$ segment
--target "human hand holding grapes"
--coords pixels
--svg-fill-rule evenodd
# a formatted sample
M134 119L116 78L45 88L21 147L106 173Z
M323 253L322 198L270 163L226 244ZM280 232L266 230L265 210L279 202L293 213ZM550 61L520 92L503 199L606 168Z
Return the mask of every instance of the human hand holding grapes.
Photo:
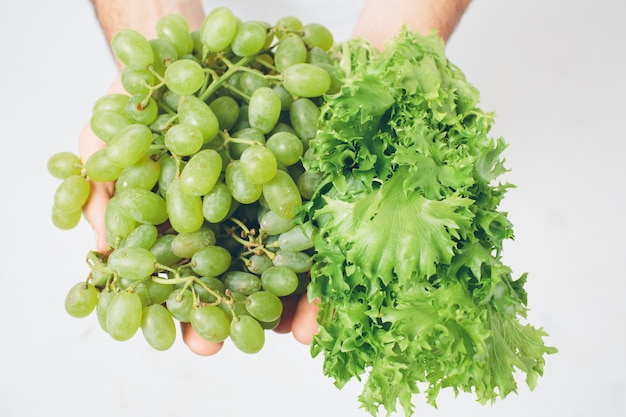
M280 320L280 324L273 330L277 333L284 334L292 333L296 340L304 344L310 344L313 336L317 331L317 304L308 302L306 291L304 294L288 296L281 298L283 305L283 313ZM90 197L83 207L84 214L94 231L96 251L103 253L110 249L106 239L106 230L104 218L106 207L115 190L115 184L111 182L104 182L90 181L91 187ZM188 322L180 322L180 328L183 341L193 353L203 356L211 356L220 351L224 342L212 342L200 336ZM80 133L79 142L80 156L84 164L93 153L105 147L106 143L97 137L92 130L88 122ZM107 94L125 94L125 92L118 76L111 85Z

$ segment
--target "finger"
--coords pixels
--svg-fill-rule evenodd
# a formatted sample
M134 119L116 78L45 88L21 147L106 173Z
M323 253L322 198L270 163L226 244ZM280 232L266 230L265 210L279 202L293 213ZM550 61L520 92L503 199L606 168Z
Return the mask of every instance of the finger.
M279 323L276 328L272 329L276 332L280 334L285 334L291 332L294 315L298 304L299 296L289 296L281 298L283 305L283 312Z
M108 248L104 220L105 209L113 193L113 183L101 183L89 180L91 189L89 197L83 208L83 213L94 231L96 243L96 250L104 254ZM79 138L80 156L84 164L91 155L98 150L103 148L107 145L95 136L88 123L86 124Z
M106 252L108 248L104 219L105 209L114 192L114 183L103 183L95 182L90 180L91 189L89 198L83 208L83 212L94 231L96 240L96 250L102 253ZM106 146L105 142L98 138L91 128L90 123L86 123L79 137L79 153L84 165L87 160L92 154ZM109 93L115 93L123 91L119 75L109 88Z
M217 343L209 341L199 336L189 323L181 323L181 329L183 341L192 352L201 356L210 356L215 354L220 351L223 346L223 342Z
M96 243L96 250L104 254L108 248L108 244L106 239L105 218L105 211L112 194L112 188L107 184L90 181L91 186L91 190L89 198L83 207L83 212L94 231Z
M318 333L317 319L317 315L319 307L319 299L309 303L306 292L300 296L293 320L292 327L292 332L295 339L304 344L311 344L313 336Z

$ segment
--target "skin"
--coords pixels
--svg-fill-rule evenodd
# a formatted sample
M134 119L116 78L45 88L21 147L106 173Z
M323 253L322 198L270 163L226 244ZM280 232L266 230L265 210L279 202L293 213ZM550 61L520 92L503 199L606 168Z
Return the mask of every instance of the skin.
M394 36L403 25L414 31L426 34L435 30L445 41L449 39L471 0L365 0L352 36L366 39L378 48L383 49L386 40ZM176 12L186 18L192 31L200 28L205 15L201 0L153 0L148 8L144 0L93 0L94 9L109 45L114 35L121 29L132 28L144 34L149 39L156 38L155 26L160 17ZM316 320L318 309L317 301L309 302L306 293L297 297L285 297L283 301L284 307L281 322L274 331L283 334L291 333L296 340L304 344L310 344L318 329ZM84 213L94 231L97 251L104 252L108 249L105 235L104 216L106 205L114 190L114 183L92 183L92 191L89 199L84 208ZM202 356L210 356L218 353L224 344L209 342L198 335L189 324L183 323L181 327L182 339L191 351ZM96 137L87 122L79 136L79 152L84 162L94 152L104 147L105 143ZM107 93L125 93L118 76L111 85ZM123 65L116 61L121 72Z

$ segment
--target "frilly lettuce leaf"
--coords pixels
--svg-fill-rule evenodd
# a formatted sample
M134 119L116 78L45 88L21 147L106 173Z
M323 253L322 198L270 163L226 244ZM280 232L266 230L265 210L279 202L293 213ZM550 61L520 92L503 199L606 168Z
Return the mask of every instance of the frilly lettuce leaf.
M517 391L516 374L525 372L527 385L532 389L543 372L545 354L557 352L543 343L544 331L521 322L526 318L526 273L516 279L502 259L503 243L514 236L511 221L497 208L511 184L495 182L506 170L502 155L507 146L503 139L488 136L494 117L478 108L479 94L459 69L446 59L443 42L435 34L424 36L404 29L380 52L361 39L344 43L340 65L345 78L338 93L325 98L318 135L308 143L313 156L304 161L306 169L319 172L325 179L317 194L301 209L300 220L317 226L315 263L311 271L310 298L320 298L319 331L310 347L313 356L324 354L324 370L340 388L353 378L365 380L359 403L374 416L382 405L389 416L400 405L406 415L414 413L413 395L423 392L433 406L441 389L473 393L482 404Z

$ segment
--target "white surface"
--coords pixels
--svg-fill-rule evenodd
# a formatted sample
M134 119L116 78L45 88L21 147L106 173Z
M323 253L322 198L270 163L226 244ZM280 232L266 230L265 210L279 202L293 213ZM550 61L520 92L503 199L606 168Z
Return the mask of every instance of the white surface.
M102 95L115 74L111 58L87 0L17 1L0 13L0 42L3 57L1 111L3 156L0 168L3 192L0 204L1 256L0 279L0 416L116 416L123 417L203 415L221 416L367 416L357 408L357 383L339 392L321 372L321 358L311 359L306 346L299 345L289 336L272 336L262 354L247 357L229 346L213 358L194 357L180 341L166 353L151 350L139 335L127 343L114 342L99 329L94 316L80 320L69 317L62 308L66 291L87 272L83 257L94 241L86 223L71 232L55 230L48 216L56 182L45 170L47 158L57 150L77 151L77 137L95 99ZM624 118L626 90L624 3L619 1L569 2L564 0L512 2L485 0L472 4L449 44L448 55L482 92L482 108L498 113L493 136L503 136L510 145L505 154L511 172L506 178L519 187L510 191L503 205L515 225L516 239L505 247L505 259L517 273L528 272L530 322L549 331L548 343L561 349L559 354L548 356L545 373L532 393L522 385L518 394L483 408L468 395L456 399L448 392L441 394L437 411L416 397L416 416L590 416L616 417L626 415L625 303L626 283L621 265L625 250ZM288 8L293 2L283 1L279 13L257 3L258 11L236 4L231 7L243 17L273 19L287 13L329 25L341 39L349 34L358 4L335 0L320 13Z

